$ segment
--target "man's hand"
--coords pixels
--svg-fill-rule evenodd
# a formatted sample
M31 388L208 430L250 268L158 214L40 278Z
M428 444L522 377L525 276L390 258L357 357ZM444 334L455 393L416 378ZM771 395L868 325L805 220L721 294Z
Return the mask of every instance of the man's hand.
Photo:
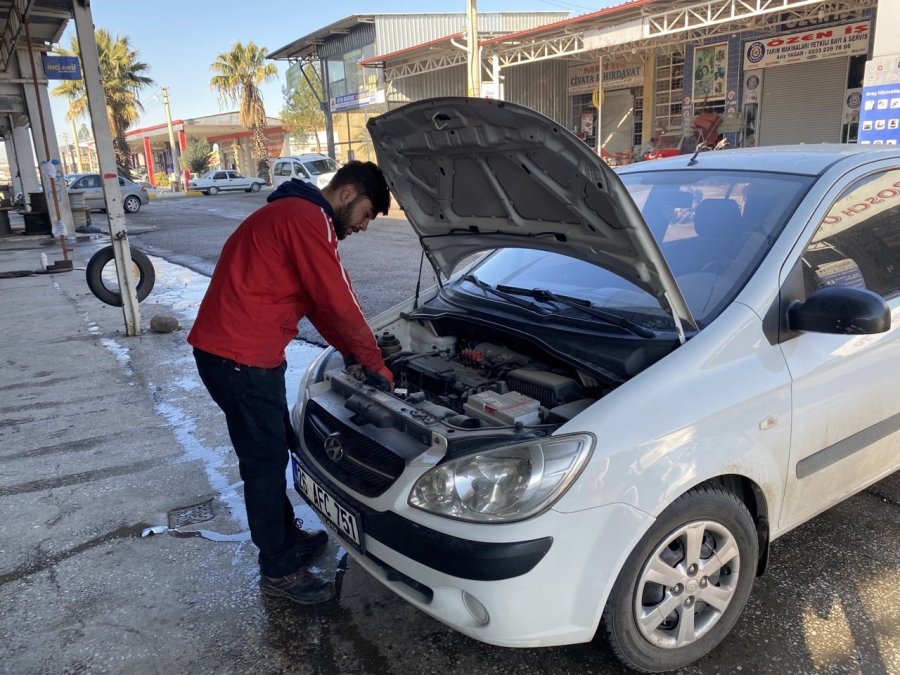
M393 391L394 378L392 373L389 369L382 365L377 371L365 371L365 382L383 391L389 392Z

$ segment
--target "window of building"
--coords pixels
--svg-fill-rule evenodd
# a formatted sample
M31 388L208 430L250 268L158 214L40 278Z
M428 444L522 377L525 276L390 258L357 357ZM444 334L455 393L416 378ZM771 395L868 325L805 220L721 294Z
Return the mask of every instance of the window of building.
M682 128L682 104L684 93L684 55L680 53L658 55L656 59L654 115L655 136L658 132Z

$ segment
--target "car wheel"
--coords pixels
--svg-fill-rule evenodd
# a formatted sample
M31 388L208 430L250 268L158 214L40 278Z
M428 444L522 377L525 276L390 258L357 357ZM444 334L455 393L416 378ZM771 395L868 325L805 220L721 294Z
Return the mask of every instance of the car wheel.
M210 195L216 195L219 191L218 187L213 186L208 189L207 193Z
M133 195L130 195L124 199L123 204L124 211L127 213L135 213L139 211L141 207L141 203L139 198Z
M258 183L252 183L250 187L250 191L254 192L258 192L260 189L260 184Z
M621 661L633 669L645 672L660 672L680 668L702 657L714 648L734 626L750 594L758 563L758 541L753 519L745 506L737 497L720 486L707 484L687 492L665 509L629 556L614 586L604 611L602 623L610 646Z
M86 269L86 279L88 287L95 296L103 302L109 305L118 307L122 306L122 298L119 286L112 246L106 246L95 253L88 262ZM131 247L130 251L132 259L131 275L136 281L136 294L138 302L143 301L150 293L155 283L155 271L149 257L138 249Z

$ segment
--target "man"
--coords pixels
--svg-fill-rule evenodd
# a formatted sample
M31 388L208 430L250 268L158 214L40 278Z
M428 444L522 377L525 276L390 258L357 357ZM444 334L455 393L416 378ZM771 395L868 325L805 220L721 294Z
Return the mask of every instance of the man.
M375 382L388 389L394 383L359 306L337 252L337 241L364 230L376 213L388 213L389 193L384 176L374 163L354 161L344 165L322 191L296 179L281 185L268 197L267 204L249 216L227 240L187 341L192 345L199 373L211 396L225 414L230 437L238 457L252 541L258 547L262 592L306 604L322 603L334 597L334 585L310 574L306 566L328 541L325 531L302 531L286 493L285 473L288 460L289 415L286 403L284 347L296 336L298 321L306 315L322 335L351 362L355 361Z

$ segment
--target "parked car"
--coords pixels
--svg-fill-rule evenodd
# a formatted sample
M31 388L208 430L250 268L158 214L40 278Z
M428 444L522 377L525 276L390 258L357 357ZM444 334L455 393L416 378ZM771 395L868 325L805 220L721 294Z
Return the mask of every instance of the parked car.
M563 645L603 637L628 667L649 672L677 669L709 653L734 626L777 537L900 468L900 329L892 319L900 316L900 151L886 146L815 145L716 152L631 165L613 173L588 146L547 117L514 104L480 99L436 99L414 103L369 121L379 164L443 283L371 320L397 387L390 393L342 367L342 355L329 348L309 366L291 417L298 441L292 457L296 486L357 562L391 590L429 615L480 641L511 647Z
M247 192L258 192L262 186L266 184L264 180L258 177L245 177L235 170L214 170L206 173L202 176L191 180L189 184L191 190L197 190L209 195L214 195L221 191L240 190Z
M64 176L69 191L80 191L84 193L85 205L90 209L106 210L106 202L104 196L101 174L95 173L74 173ZM142 205L146 205L150 201L147 189L143 186L123 177L119 176L119 183L122 196L122 203L125 213L135 213L139 211Z
M340 167L336 161L328 156L317 153L307 153L301 155L286 157L280 157L275 160L273 166L273 183L276 187L292 178L297 178L321 188L325 187Z

